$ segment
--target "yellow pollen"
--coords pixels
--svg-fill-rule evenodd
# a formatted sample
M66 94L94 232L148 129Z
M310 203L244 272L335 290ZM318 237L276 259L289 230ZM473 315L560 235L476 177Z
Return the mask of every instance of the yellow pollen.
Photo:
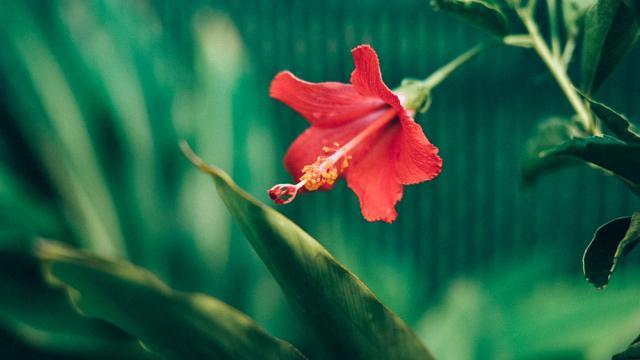
M304 182L304 187L311 192L317 190L324 185L333 185L340 175L349 165L349 160L352 156L344 156L339 166L336 166L336 162L340 161L340 157L336 159L332 157L319 156L313 164L304 166L302 170L303 174L300 178L300 182Z
M347 156L349 157L344 157L343 161L341 167L342 165L342 170L346 169L349 165L349 161L351 158L351 156Z

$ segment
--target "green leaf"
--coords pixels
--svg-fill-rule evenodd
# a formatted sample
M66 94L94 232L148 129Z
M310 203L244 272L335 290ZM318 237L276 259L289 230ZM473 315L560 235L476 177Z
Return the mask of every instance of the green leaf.
M120 359L141 358L143 351L135 339L109 323L96 319L91 319L78 314L69 302L64 291L50 287L42 277L40 262L34 255L30 239L22 233L0 232L0 285L0 327L16 339L29 346L52 353L82 355L92 358L116 358Z
M506 16L500 7L490 0L433 0L432 5L435 10L444 10L450 12L475 26L492 34L501 37L506 36L509 32Z
M36 231L40 234L49 236L61 234L64 228L59 215L49 199L39 195L20 178L13 173L8 167L0 162L0 222L11 224L11 228L18 228L32 231Z
M588 9L594 4L596 0L562 0L562 12L564 24L567 34L570 37L575 38L582 28L584 17Z
M38 246L37 251L45 266L45 270L50 282L65 288L72 301L83 314L111 322L139 339L150 350L166 358L179 359L189 358L202 359L305 359L302 355L291 345L268 334L247 316L214 298L201 294L192 294L175 291L167 286L151 273L124 261L108 260L86 252L75 250L60 244L43 240Z
M640 144L629 144L608 135L602 136L594 136L583 138L575 138L543 153L542 157L561 156L570 155L599 166L609 171L618 176L631 185L636 186L640 185L640 148Z
M634 131L631 122L626 117L607 106L588 97L585 97L591 105L591 109L596 115L607 127L612 132L620 139L626 142L635 143L640 143L640 135Z
M521 170L522 180L525 185L533 184L540 175L568 166L576 165L577 161L569 157L554 157L544 156L545 152L573 138L581 135L582 133L576 122L564 118L556 117L552 117L544 120L538 124L527 143L521 162Z
M289 302L335 358L356 359L432 359L431 355L414 333L402 320L379 301L369 288L339 262L319 243L294 223L278 212L256 200L236 185L227 174L217 168L207 165L192 152L184 142L183 151L200 170L212 176L219 195L255 250L282 288Z
M636 7L639 6L630 1L620 0L600 0L589 9L585 17L585 33L583 43L581 71L582 90L588 94L595 92L602 83L609 75L613 69L637 42L640 38L639 34L640 22Z
M640 213L634 213L632 216L619 218L613 220L599 227L596 231L593 238L587 248L583 257L583 269L586 279L600 289L609 282L610 277L615 269L618 261L629 253L637 244L640 240Z
M556 263L567 255L555 246L528 254L527 258L507 259L485 274L481 279L460 279L452 283L440 301L430 306L418 323L417 333L429 339L429 345L438 359L609 359L612 354L626 347L633 337L627 335L638 327L638 314L637 294L640 289L638 282L622 282L608 290L606 296L585 286L583 282L573 276L563 277L553 276L554 270L549 264ZM629 269L629 279L640 274L634 269Z

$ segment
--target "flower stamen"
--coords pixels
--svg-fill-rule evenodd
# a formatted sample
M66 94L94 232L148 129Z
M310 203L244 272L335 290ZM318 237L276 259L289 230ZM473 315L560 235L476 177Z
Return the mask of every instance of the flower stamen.
M300 181L296 184L278 184L271 188L268 192L271 199L278 204L286 204L291 202L303 187L309 191L314 191L326 185L332 186L344 171L348 168L352 157L349 153L365 139L375 132L382 128L394 119L397 115L396 109L389 109L383 113L374 121L343 146L336 142L332 144L334 146L323 146L321 149L322 155L318 156L314 163L306 165L301 169L303 174L299 179Z
M312 164L304 166L302 170L303 174L300 178L300 180L305 182L305 188L310 191L313 191L318 189L324 185L333 185L340 175L348 166L348 160L351 156L345 156L339 150L329 157L323 156L319 156L316 161ZM341 157L344 159L339 163Z

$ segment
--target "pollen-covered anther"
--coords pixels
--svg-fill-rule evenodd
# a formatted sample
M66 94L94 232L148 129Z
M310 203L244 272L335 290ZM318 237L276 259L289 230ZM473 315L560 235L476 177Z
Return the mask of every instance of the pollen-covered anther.
M331 157L319 156L313 164L304 166L302 170L303 175L300 177L300 181L304 182L304 186L307 190L312 191L317 190L324 185L333 185L344 170L348 167L351 156L340 156L334 153Z

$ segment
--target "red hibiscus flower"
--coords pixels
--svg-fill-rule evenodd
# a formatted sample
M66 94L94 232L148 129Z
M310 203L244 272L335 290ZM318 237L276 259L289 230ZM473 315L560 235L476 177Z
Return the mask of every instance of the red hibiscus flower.
M277 204L290 203L300 191L328 190L340 177L344 176L348 185L358 197L365 220L393 222L397 216L395 205L402 197L404 185L415 184L433 179L441 172L442 160L437 154L438 150L426 137L420 125L412 118L416 110L405 107L402 97L391 91L382 80L377 54L370 46L362 45L352 50L355 68L351 75L351 85L335 82L311 83L299 79L287 70L276 75L271 84L270 95L294 109L312 125L298 137L289 148L284 160L285 166L294 178L300 181L296 184L279 184L269 189L269 195Z

